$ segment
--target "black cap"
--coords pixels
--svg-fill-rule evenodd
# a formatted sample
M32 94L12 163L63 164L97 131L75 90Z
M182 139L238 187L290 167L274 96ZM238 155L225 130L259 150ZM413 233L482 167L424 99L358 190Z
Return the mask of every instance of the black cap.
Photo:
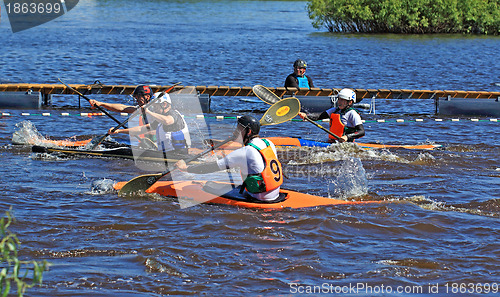
M140 85L136 87L133 93L133 95L134 97L146 95L150 95L152 98L153 93L151 88L149 86L145 85Z

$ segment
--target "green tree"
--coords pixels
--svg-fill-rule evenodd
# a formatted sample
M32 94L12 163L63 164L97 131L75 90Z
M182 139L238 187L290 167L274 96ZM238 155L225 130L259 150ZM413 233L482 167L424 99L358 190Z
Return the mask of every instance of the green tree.
M11 289L11 283L15 283L17 286L17 295L22 297L26 290L26 289L42 283L42 273L48 268L49 264L46 260L40 262L33 260L20 260L18 257L18 250L20 243L16 235L9 231L8 228L10 226L14 219L9 210L6 213L6 217L0 219L0 233L1 237L0 246L0 291L3 296L7 296Z
M358 33L406 33L410 34L445 33L488 34L496 35L500 34L500 7L499 0L311 0L308 4L308 13L313 22L315 28L325 27L331 32Z

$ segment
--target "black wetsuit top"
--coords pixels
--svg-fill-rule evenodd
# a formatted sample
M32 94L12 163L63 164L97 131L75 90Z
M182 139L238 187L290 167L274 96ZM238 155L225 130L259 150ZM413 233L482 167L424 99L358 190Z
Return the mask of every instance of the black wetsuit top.
M285 81L285 87L299 88L299 84L298 82L297 75L294 73L290 73L292 74L288 75ZM310 88L314 88L313 82L311 78L310 77L306 75L308 81L309 87Z

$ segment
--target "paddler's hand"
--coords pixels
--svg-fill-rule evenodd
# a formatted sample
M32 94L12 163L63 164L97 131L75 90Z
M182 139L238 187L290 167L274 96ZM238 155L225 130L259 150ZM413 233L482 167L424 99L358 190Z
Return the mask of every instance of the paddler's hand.
M303 112L299 112L298 115L303 119L305 119L307 116L307 114Z
M94 109L102 104L101 103L101 102L98 101L93 99L90 99L89 102L91 104L91 108Z
M341 137L337 140L341 143L346 142L348 141L348 137L344 135L344 136Z
M121 132L121 129L118 129L114 130L114 128L110 128L108 131L108 134L113 135L111 134L116 134Z
M179 170L183 171L187 171L187 165L184 160L179 160L175 165Z

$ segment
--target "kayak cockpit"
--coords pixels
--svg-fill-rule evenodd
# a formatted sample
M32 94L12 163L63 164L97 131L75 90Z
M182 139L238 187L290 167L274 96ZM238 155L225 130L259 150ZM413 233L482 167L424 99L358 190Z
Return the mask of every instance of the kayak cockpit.
M276 203L280 203L284 201L288 198L288 193L280 192L278 198L271 201L265 201L259 200L247 194L241 192L241 185L237 186L233 184L221 183L216 182L212 181L207 181L203 186L202 190L208 193L224 198L238 201L254 203L271 204Z

